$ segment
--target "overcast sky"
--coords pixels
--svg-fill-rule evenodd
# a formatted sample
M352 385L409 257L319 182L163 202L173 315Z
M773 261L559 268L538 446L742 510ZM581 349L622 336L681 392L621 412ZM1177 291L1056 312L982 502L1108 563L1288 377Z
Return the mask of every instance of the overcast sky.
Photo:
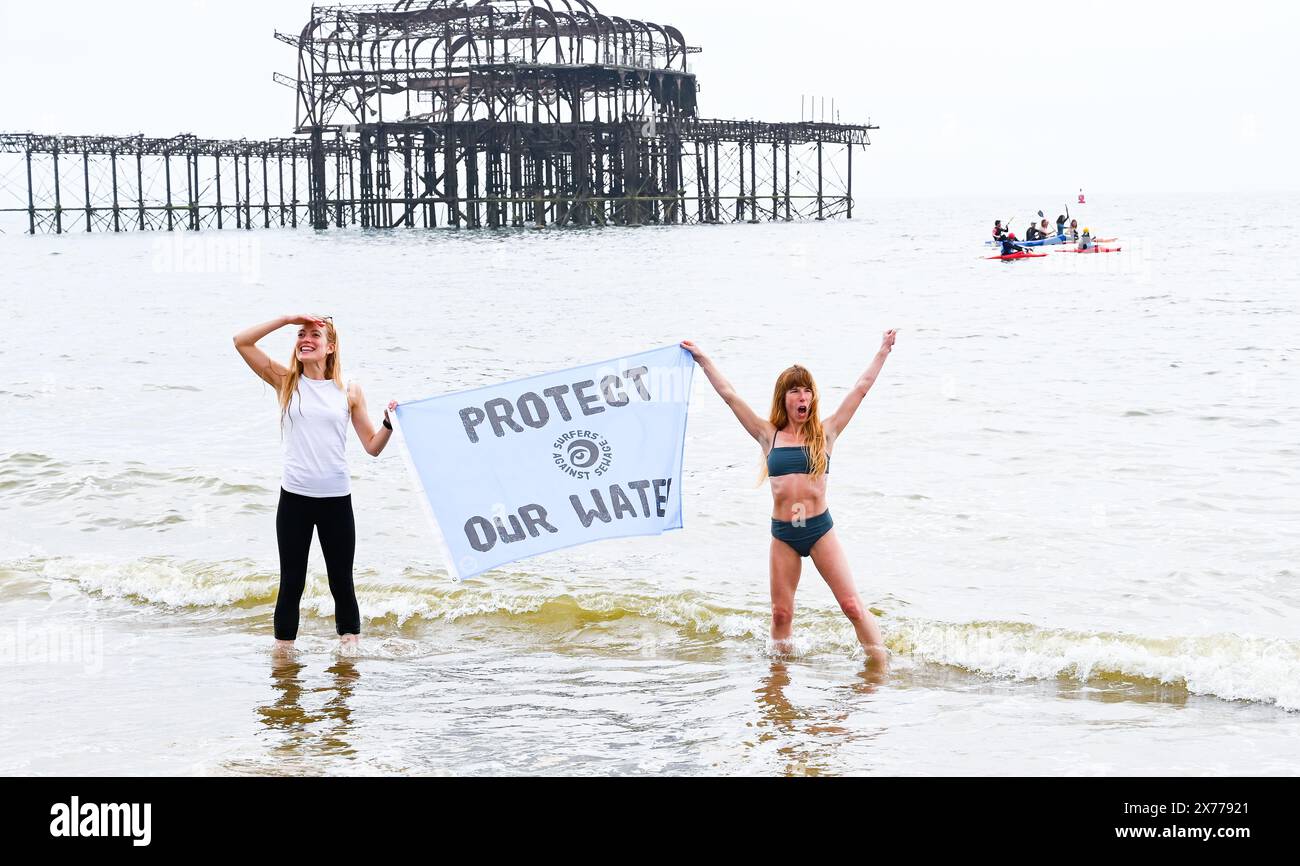
M1300 190L1294 153L1300 130L1294 86L1300 81L1300 4L1258 2L918 3L805 0L789 4L695 0L601 0L601 12L674 25L703 52L691 60L702 84L701 111L706 117L799 120L801 94L833 98L843 120L879 124L865 160L855 162L857 195L947 195L1086 190L1092 193ZM264 138L289 134L293 123L293 92L271 80L271 72L295 73L294 49L273 39L273 31L298 32L309 17L309 0L123 0L113 3L0 0L0 131L169 135L187 131L203 137Z

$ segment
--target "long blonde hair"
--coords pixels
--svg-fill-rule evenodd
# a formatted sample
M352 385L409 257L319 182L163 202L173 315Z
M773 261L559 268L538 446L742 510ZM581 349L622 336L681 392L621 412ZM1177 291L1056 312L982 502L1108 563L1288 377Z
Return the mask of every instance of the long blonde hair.
M302 374L303 368L302 362L298 358L296 339L295 347L289 363L286 366L289 372L283 378L278 389L278 398L280 406L281 428ZM338 336L332 321L325 320L325 338L328 345L333 345L334 351L327 354L325 362L325 379L334 381L341 391L344 387L339 351Z
M812 392L812 399L809 406L809 418L804 424L804 448L808 456L811 477L816 478L825 473L828 463L826 451L826 435L819 416L819 394L811 373L801 365L793 365L782 372L775 384L769 421L779 431L790 422L786 409L785 396L790 389L796 387L808 387ZM767 477L767 465L764 460L760 474L759 484Z

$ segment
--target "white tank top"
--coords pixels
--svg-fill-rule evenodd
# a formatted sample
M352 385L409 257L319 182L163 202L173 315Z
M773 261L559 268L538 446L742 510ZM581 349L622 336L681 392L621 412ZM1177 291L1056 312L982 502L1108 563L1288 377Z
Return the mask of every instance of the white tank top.
M346 431L350 416L346 389L340 390L333 380L314 380L300 375L296 393L292 395L283 426L283 464L282 487L289 492L316 498L350 495L350 478L345 459Z

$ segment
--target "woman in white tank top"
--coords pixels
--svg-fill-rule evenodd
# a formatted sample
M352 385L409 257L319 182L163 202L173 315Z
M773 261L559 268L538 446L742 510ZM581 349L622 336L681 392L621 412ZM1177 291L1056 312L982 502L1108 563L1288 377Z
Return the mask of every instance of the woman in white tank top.
M368 455L379 457L393 432L387 413L398 405L390 401L381 427L376 429L369 418L362 389L354 382L344 383L338 351L338 337L330 317L285 316L238 333L233 340L239 353L258 376L276 388L280 400L284 460L276 522L281 571L274 624L277 649L292 648L298 629L299 603L305 584L308 557L313 530L318 533L335 605L336 629L344 649L355 649L360 633L360 618L352 577L355 537L349 474L345 458L346 428L349 420ZM258 340L286 325L299 325L291 366L279 365L256 346Z

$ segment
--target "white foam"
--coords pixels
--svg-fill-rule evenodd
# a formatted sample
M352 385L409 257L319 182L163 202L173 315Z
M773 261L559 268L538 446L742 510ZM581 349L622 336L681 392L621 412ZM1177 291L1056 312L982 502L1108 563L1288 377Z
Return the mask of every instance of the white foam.
M1300 643L1279 638L1231 634L1160 638L1108 633L1089 633L1041 628L1025 623L990 622L948 623L913 620L894 623L890 646L923 661L953 665L981 673L1017 679L1043 679L1066 677L1080 681L1098 678L1132 678L1185 686L1189 692L1227 699L1267 702L1289 710L1300 710Z
M1191 693L1274 704L1289 710L1300 710L1300 642L1267 636L1231 634L1162 637L1056 629L1020 622L944 622L886 615L880 623L891 653L918 661L959 667L979 674L1025 680L1067 677L1078 681L1130 679L1182 685ZM767 609L727 607L691 591L664 595L586 591L573 593L548 591L543 580L519 577L533 584L523 591L471 584L448 585L443 578L407 574L397 580L361 575L357 583L358 600L365 621L395 620L398 627L412 621L453 623L500 617L523 628L635 617L696 634L758 643L770 651ZM84 592L177 608L268 607L274 602L278 577L245 560L199 563L152 558L114 562L59 558L28 560L6 566L50 580L51 591L70 584ZM836 608L801 608L794 623L792 655L804 657L825 653L857 655L860 651L852 627ZM306 614L329 618L335 608L323 575L310 575L300 609Z
M242 602L271 600L279 577L253 571L250 562L227 562L213 565L177 562L160 559L138 559L114 562L71 558L58 558L41 561L39 574L53 581L70 581L84 591L112 598L125 598L177 608L227 606Z

